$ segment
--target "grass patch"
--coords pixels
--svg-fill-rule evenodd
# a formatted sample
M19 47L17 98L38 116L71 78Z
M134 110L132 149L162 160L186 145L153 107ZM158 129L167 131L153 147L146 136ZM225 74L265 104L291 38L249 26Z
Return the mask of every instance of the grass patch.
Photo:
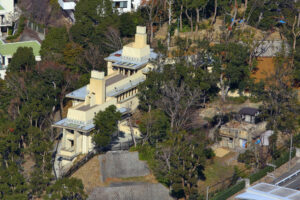
M205 167L204 173L206 178L205 183L205 185L211 185L216 183L221 180L226 178L232 175L234 171L233 166L227 166L223 164L219 161L217 160L212 164Z
M245 103L248 98L249 97L244 96L241 96L237 97L227 97L227 100L231 103L236 104L240 104Z
M148 145L139 145L136 147L131 147L129 151L133 152L134 151L138 151L139 153L139 159L143 161L146 161L150 168L151 168L152 170L155 165L155 148L152 147Z

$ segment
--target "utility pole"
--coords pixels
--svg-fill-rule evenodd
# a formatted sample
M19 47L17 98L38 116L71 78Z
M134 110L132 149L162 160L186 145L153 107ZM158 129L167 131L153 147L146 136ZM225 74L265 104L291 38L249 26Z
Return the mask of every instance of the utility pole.
M209 200L209 186L207 186L206 196L206 200Z
M290 170L291 165L292 151L293 139L293 135L294 134L290 133L291 136L290 141L290 146L289 159L289 166L288 164Z

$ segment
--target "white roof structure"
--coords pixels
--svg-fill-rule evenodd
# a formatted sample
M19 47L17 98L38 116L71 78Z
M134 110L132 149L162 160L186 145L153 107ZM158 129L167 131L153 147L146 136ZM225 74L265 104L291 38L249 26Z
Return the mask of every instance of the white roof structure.
M265 183L260 183L256 185L248 188L245 192L236 196L235 199L246 200L300 200L300 191L295 190L278 186L273 185Z

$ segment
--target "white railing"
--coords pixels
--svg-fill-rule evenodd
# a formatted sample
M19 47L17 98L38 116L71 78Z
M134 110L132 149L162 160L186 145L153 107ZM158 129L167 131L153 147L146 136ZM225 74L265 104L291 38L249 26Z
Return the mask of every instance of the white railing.
M281 180L274 184L277 186L280 184L285 182L289 180L294 177L298 176L300 174L300 170L297 171L285 178Z

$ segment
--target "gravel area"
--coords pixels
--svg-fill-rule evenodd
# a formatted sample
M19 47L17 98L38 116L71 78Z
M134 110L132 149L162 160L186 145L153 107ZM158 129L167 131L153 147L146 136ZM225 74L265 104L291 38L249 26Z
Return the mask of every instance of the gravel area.
M145 162L139 160L138 156L138 152L118 151L111 151L99 156L100 166L101 181L103 182L108 178L125 178L134 177L145 176L150 174L149 168Z
M122 183L122 185L117 185L115 184L111 186L107 187L99 187L94 189L93 192L89 195L88 200L169 200L173 199L169 196L169 190L161 184L141 183L139 182L135 183L129 182L131 183Z

